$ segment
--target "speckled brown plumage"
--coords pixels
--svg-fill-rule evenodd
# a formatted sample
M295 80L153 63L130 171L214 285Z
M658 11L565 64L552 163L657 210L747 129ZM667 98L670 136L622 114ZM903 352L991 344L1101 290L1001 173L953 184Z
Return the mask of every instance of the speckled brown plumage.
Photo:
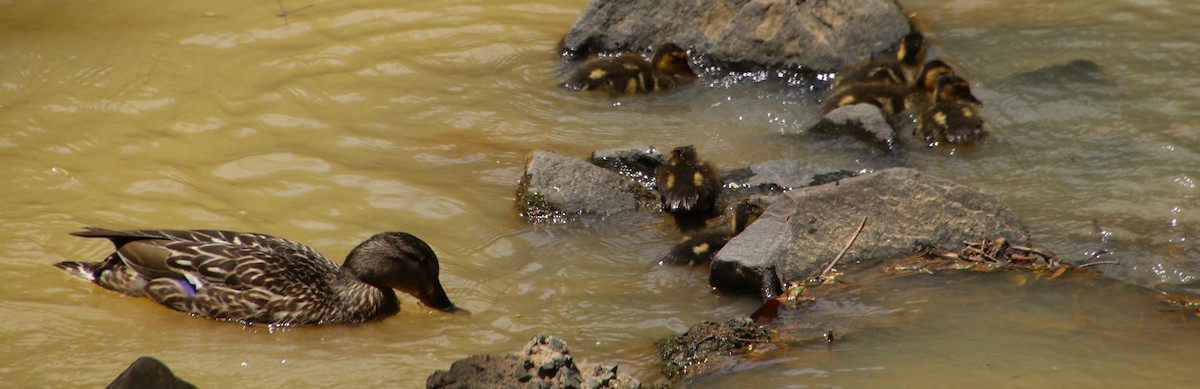
M393 288L412 294L429 307L449 312L460 311L450 301L439 282L437 258L431 248L421 240L407 233L391 232L378 234L354 248L341 268L310 247L288 240L261 234L210 230L147 230L119 231L96 228L88 228L72 235L110 239L117 251L101 262L64 262L54 265L67 272L111 290L131 296L147 297L173 309L199 316L250 323L300 324L352 323L378 319L397 313L400 306Z

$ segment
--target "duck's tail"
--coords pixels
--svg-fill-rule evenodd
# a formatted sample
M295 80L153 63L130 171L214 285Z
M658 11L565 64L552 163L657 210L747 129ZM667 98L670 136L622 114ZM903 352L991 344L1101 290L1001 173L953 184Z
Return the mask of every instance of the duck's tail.
M72 275L90 282L94 282L96 279L95 275L97 267L101 264L98 262L71 262L67 261L54 264L54 266Z
M103 262L75 262L67 261L54 264L56 268L62 269L66 273L116 292L135 297L145 297L145 286L148 280L122 263L117 253L113 253Z

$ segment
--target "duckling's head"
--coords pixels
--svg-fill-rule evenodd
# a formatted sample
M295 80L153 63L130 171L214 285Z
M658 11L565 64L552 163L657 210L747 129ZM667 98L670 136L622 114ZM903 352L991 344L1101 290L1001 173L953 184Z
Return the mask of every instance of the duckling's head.
M439 264L435 253L424 241L410 234L402 232L384 232L373 236L356 247L351 251L343 265L344 269L361 281L380 288L392 288L412 295L428 307L445 312L465 312L451 302L439 281Z
M747 199L739 201L732 205L733 209L733 216L731 219L731 225L734 235L739 234L748 226L756 220L763 213L764 209L763 205L756 201Z
M686 146L680 146L673 149L669 160L669 164L674 165L681 163L688 164L695 164L698 160L697 152L694 146L690 145Z
M690 69L688 51L673 43L664 43L655 50L652 58L652 62L655 68L662 73L674 76L697 77L697 75Z
M955 75L951 74L939 77L936 92L936 101L956 101L978 105L982 105L982 102L975 98L971 92L970 87L967 81Z
M900 63L914 68L921 65L924 61L926 56L926 47L924 35L918 32L913 32L903 37L897 49L896 58Z
M934 92L938 85L939 79L944 75L954 75L953 69L947 64L940 60L933 60L926 63L923 68L918 80L918 85L926 90L930 92Z

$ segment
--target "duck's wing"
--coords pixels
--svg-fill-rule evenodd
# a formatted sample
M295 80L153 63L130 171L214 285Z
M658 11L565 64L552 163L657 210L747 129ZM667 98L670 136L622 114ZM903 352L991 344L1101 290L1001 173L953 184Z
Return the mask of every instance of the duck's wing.
M107 238L113 242L123 261L129 266L150 279L161 278L186 279L189 283L200 282L226 285L233 288L265 288L273 285L265 277L273 274L289 281L302 282L313 277L306 275L324 276L335 273L339 267L311 248L289 240L261 234L214 230L140 230L120 231L97 228L89 228L71 235Z

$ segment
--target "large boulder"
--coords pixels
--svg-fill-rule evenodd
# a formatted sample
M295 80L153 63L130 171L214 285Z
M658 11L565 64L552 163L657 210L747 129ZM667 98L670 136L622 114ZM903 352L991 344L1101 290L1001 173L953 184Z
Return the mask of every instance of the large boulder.
M893 46L900 38L911 30L909 19L894 0L797 1L791 0L672 0L650 1L628 0L592 0L561 42L565 54L579 56L625 49L641 49L665 42L673 42L693 49L708 59L727 64L752 64L770 67L803 68L821 71L837 71Z
M538 334L521 351L502 355L473 355L457 361L446 371L439 370L428 377L425 388L639 388L640 382L626 374L618 373L618 365L608 365L576 363L570 354L566 342L555 337Z
M835 258L854 234L865 216L866 222L841 261L869 264L910 255L926 247L958 248L965 241L1003 237L1014 243L1028 244L1029 231L1010 210L996 199L974 188L905 168L892 168L827 184L788 191L771 203L759 219L727 244L716 256L711 264L710 281L718 289L738 293L756 293L771 295L780 283L807 279Z

